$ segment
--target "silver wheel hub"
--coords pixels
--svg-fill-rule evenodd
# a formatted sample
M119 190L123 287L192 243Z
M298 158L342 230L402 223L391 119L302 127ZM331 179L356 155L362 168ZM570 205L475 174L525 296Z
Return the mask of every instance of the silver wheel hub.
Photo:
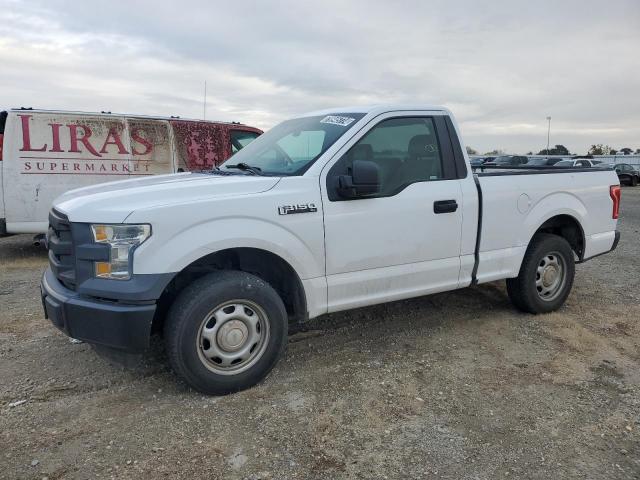
M248 336L248 328L241 320L230 320L223 324L220 328L217 335L217 341L220 347L227 352L231 352L239 350L243 345Z
M535 284L539 297L546 301L552 301L560 295L566 282L566 271L565 262L562 256L555 252L552 252L542 257L537 267Z
M269 337L269 324L266 314L262 308L251 301L242 299L229 301L215 307L203 320L200 327L196 345L200 359L207 368L218 374L230 375L237 374L253 366L263 356Z
M558 269L554 266L549 266L544 269L544 273L542 275L543 285L547 287L551 286L554 282L556 279L558 275Z

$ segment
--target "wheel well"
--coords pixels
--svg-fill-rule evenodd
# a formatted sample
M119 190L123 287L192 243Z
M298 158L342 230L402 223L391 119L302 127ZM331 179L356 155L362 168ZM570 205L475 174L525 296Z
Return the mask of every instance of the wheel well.
M580 224L575 218L569 215L558 215L547 220L541 225L535 233L543 232L557 235L564 238L568 242L572 249L578 257L578 261L582 260L584 254L585 240L584 233Z
M238 270L253 274L261 278L272 286L283 300L289 319L290 323L306 321L308 315L304 290L301 280L290 264L277 255L264 250L252 248L233 248L212 253L195 261L176 275L165 289L158 301L158 305L153 322L153 331L161 330L167 311L177 296L185 287L198 278L217 270Z

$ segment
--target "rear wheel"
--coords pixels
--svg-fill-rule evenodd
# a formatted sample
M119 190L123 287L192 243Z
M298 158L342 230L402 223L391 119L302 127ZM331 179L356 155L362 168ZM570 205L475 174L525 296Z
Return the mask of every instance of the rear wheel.
M633 185L634 187L638 185L638 177L632 175L630 183L632 187Z
M553 311L561 307L570 293L574 278L575 270L573 251L565 239L556 235L541 233L533 237L524 258L518 277L507 279L507 292L514 306L523 311L536 314Z
M165 325L165 339L169 360L173 370L193 388L207 394L225 394L251 387L264 378L277 362L285 348L287 336L287 316L283 302L273 288L261 279L248 273L236 271L220 271L198 279L182 292L171 307Z

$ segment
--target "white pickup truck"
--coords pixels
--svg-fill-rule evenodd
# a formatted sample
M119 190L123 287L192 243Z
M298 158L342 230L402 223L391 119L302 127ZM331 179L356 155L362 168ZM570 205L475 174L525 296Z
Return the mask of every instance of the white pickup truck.
M265 377L283 353L289 326L323 314L506 279L508 295L519 310L540 314L560 308L570 293L576 264L614 249L620 236L616 230L621 191L615 171L602 169L520 168L473 173L451 112L435 106L380 106L342 108L310 113L279 124L209 173L184 173L109 183L71 191L54 201L48 236L50 266L41 280L42 299L47 317L66 334L117 352L140 352L147 348L152 331L162 331L170 362L175 372L194 388L207 394L222 394L250 387Z

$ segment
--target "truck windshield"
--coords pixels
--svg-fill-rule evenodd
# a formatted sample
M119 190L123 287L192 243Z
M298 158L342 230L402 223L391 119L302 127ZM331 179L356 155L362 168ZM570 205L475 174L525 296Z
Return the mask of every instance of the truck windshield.
M245 164L265 175L289 176L302 174L339 138L359 120L363 117L365 113L335 113L335 114L292 119L281 123L257 138L232 156L228 161L221 165L220 169L226 169L239 164Z

